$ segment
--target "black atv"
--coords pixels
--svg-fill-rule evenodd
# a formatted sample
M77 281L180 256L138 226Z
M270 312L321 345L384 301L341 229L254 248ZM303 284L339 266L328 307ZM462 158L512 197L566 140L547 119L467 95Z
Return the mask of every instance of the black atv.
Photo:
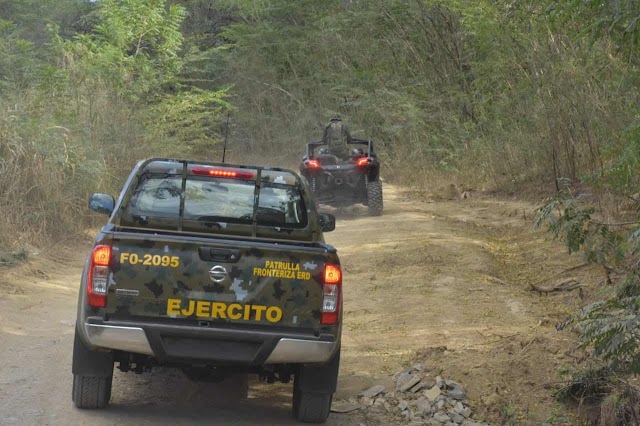
M382 184L379 177L380 164L377 159L374 150L372 141L363 139L353 139L349 144L354 146L349 159L343 160L330 153L323 142L311 142L307 144L307 152L300 166L301 173L308 181L315 199L317 203L338 207L342 207L359 203L368 206L369 215L374 216L382 215L383 209L383 201Z

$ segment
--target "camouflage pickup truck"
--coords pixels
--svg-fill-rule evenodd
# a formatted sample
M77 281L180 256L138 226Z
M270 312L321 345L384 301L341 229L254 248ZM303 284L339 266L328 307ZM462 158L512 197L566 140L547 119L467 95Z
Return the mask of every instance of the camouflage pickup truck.
M104 408L110 400L114 363L123 371L144 372L157 365L182 368L191 377L254 373L267 382L289 382L293 376L293 416L304 422L324 422L328 416L337 381L340 354L342 275L336 250L324 242L323 233L335 229L335 217L317 212L306 181L290 170L167 159L152 159L139 162L130 174L117 201L108 194L92 194L88 205L92 210L109 215L108 223L101 229L85 265L80 288L73 354L73 401L78 408Z

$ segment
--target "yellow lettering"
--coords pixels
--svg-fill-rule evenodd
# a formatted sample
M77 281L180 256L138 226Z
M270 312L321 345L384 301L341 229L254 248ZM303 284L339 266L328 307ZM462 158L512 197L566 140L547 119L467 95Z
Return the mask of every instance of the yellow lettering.
M224 303L218 302L213 302L212 307L212 312L211 314L212 318L217 318L226 319L226 313L225 315L226 306Z
M230 304L227 309L227 314L228 318L233 320L237 320L242 318L242 313L240 312L235 312L233 311L238 311L242 309L242 306L238 304Z
M253 305L252 308L256 314L255 319L256 321L260 321L262 317L262 313L268 308L265 306L257 305Z
M266 310L266 317L269 322L276 323L280 321L282 317L283 314L281 309L277 307L274 306L270 307Z
M266 260L263 268L257 267L253 267L253 276L282 278L296 279L297 273L300 274L300 264L298 263L277 261L272 261ZM305 272L299 279L310 279L310 273Z
M248 304L244 305L237 303L227 304L220 302L198 301L190 300L187 304L180 299L167 299L167 315L180 315L188 317L194 314L198 317L205 317L236 320L243 320L247 321L251 320L252 312L254 312L256 321L266 320L272 323L276 323L281 321L283 317L283 312L281 308L276 306L252 305Z
M207 301L198 301L196 305L196 316L201 317L209 317L210 313L211 303Z
M129 257L129 253L121 253L120 259L120 263L123 264L127 261Z
M188 309L184 309L184 307L181 311L181 314L184 316L189 316L193 315L195 308L195 303L192 299L191 301L189 301Z
M298 271L297 274L297 279L304 280L310 280L311 278L311 274L310 272Z
M181 300L179 299L168 299L167 304L167 315L179 315L180 313L180 308Z

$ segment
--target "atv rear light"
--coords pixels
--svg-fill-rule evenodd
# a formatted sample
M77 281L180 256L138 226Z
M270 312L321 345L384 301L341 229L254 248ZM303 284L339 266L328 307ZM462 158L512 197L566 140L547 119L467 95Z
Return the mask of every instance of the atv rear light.
M98 307L105 307L108 281L108 277L110 272L109 266L111 258L111 247L107 245L97 245L93 251L88 275L87 290L87 302L89 306Z
M369 158L368 158L364 157L366 158L361 158L357 160L357 166L364 166L369 164Z
M307 163L306 162L308 168L313 168L311 169L319 168L320 166L320 164L318 160L308 160Z
M321 325L333 325L337 324L340 315L341 297L341 292L342 280L340 267L337 265L326 265L324 273L323 300L321 314Z
M215 177L229 178L248 179L253 179L255 176L255 174L251 172L239 171L224 169L219 169L204 167L201 168L195 167L191 169L193 174L200 175L205 175Z

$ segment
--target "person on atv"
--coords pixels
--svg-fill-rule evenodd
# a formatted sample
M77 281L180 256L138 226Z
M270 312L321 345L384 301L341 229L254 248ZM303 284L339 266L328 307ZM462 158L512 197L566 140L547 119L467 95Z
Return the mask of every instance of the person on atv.
M343 123L340 116L337 115L332 117L329 123L324 128L322 141L328 145L328 152L334 155L342 160L346 160L350 158L350 151L348 143L350 143L352 139L347 125Z

